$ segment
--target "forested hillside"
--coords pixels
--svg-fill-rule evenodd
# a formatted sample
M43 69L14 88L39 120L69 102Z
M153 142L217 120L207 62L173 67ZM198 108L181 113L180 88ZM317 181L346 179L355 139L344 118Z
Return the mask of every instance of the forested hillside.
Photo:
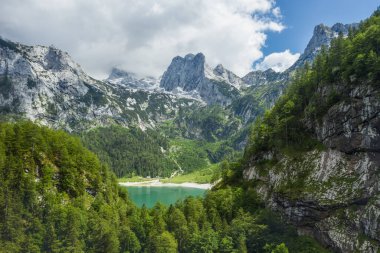
M361 23L357 29L351 30L346 39L341 35L333 40L329 49L323 48L311 66L307 65L294 76L292 83L285 93L271 110L267 112L264 117L256 122L246 148L242 165L230 170L230 176L225 180L232 183L241 180L242 176L251 182L270 208L280 212L296 225L301 232L313 235L326 245L339 252L377 252L380 248L379 239L379 190L378 186L380 162L379 161L380 145L380 11L378 10L368 19Z
M372 17L361 24L358 30L353 30L349 33L348 38L343 38L342 34L332 41L330 49L323 47L311 66L307 65L296 73L291 84L286 93L279 99L274 108L268 111L261 121L257 122L251 136L250 145L247 150L247 155L253 154L258 151L277 150L284 148L312 149L314 145L306 140L317 137L311 130L313 126L305 124L305 119L312 123L319 123L330 108L342 101L351 99L350 94L355 88L363 84L378 89L380 85L380 14L378 10Z
M1 123L0 128L0 182L1 186L0 195L1 214L0 227L0 247L2 252L113 252L120 247L120 239L124 236L128 236L136 244L131 243L130 247L138 247L138 241L129 228L127 221L127 213L133 211L133 206L129 202L126 193L117 187L115 176L103 165L99 161L94 154L85 149L78 140L61 131L56 132L44 127L40 127L28 122L15 124Z
M169 145L169 141L159 133L149 129L145 132L138 128L125 128L116 126L97 128L83 134L81 138L85 146L98 155L99 159L110 167L118 177L121 177L137 175L154 177L159 176L169 176L174 171L179 169L175 161L168 156Z
M230 187L210 192L203 199L189 198L173 206L167 207L157 204L153 209L137 208L129 201L126 191L118 187L114 176L107 167L101 164L96 156L84 148L79 140L61 131L55 131L28 122L0 124L0 211L0 252L178 252L287 252L287 248L293 252L325 252L314 241L306 237L298 237L292 227L284 224L280 219L264 209L263 204L249 188Z
M97 155L101 161L108 165L118 177L129 177L137 175L145 177L169 177L175 170L179 173L188 173L196 170L200 170L217 163L225 159L236 159L241 157L241 153L234 150L226 140L211 142L205 140L189 139L184 138L180 135L175 133L173 128L168 126L163 126L161 131L148 129L144 131L136 127L125 128L115 125L116 126L96 128L82 134L80 137L84 145Z

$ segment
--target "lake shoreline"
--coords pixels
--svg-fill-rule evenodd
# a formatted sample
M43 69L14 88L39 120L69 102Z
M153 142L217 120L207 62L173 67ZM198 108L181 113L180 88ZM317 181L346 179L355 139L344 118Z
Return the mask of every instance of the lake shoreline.
M119 185L128 187L129 186L140 186L159 187L181 187L192 188L203 189L208 190L206 189L211 189L213 185L208 183L204 184L195 183L191 182L177 183L166 183L162 182L158 179L154 179L156 180L147 181L133 182L119 182Z

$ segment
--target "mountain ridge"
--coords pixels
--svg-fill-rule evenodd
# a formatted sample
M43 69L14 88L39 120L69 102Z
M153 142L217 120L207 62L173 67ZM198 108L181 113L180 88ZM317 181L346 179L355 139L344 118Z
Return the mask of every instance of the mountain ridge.
M6 87L0 94L1 114L19 114L29 119L39 121L43 124L58 128L63 128L69 131L81 131L98 126L117 124L124 126L132 125L138 125L143 128L155 126L159 121L173 117L173 113L183 106L190 106L198 102L191 99L179 98L171 94L161 93L153 94L145 90L132 89L108 82L99 81L89 76L71 59L67 53L51 47L34 46L26 46L9 42L3 40L0 49L0 73L2 81L2 86Z
M114 67L106 80L100 81L89 76L72 60L68 54L52 47L27 46L0 39L0 88L0 113L2 118L26 118L57 129L61 129L81 135L92 129L119 125L126 128L138 127L144 131L153 129L170 138L184 138L199 142L211 143L212 148L201 148L211 162L218 162L226 155L236 152L241 152L246 143L251 123L264 114L265 110L272 107L289 83L292 73L288 71L279 73L270 69L263 71L254 71L241 78L219 64L213 68L207 66L206 57L201 53L174 57L167 70L161 78L144 77ZM132 171L122 171L126 175ZM112 168L115 172L121 168ZM99 148L95 151L102 153Z
M102 126L115 123L127 126L131 124L140 125L144 128L153 127L162 119L171 119L179 108L180 101L184 101L188 104L204 103L209 104L219 104L224 107L236 104L236 100L245 99L245 94L250 94L267 108L271 107L290 79L291 72L310 59L310 54L315 57L314 51L318 51L321 43L330 43L331 39L339 32L348 33L348 27L357 25L346 25L336 24L332 28L322 25L316 26L313 37L310 41L304 53L296 63L285 72L278 73L270 70L263 71L254 71L241 78L226 69L220 64L213 69L208 67L203 54L180 56L175 57L160 80L148 77L139 77L119 69L118 77L115 68L106 81L99 81L92 78L85 73L78 64L73 61L67 53L52 47L36 46L27 46L9 41L1 40L2 56L0 74L4 76L7 71L8 80L18 83L14 99L4 99L8 94L3 94L0 103L4 111L17 114L21 113L33 120L38 120L44 124L73 131L78 127L75 122L82 118L88 121L87 126L78 128L83 130L97 125ZM149 112L139 105L149 103L150 98L169 109L151 107ZM68 115L62 109L71 107L83 113L77 113L73 111ZM247 115L243 116L245 122L253 120ZM316 39L321 33L324 38ZM67 93L65 97L57 93Z

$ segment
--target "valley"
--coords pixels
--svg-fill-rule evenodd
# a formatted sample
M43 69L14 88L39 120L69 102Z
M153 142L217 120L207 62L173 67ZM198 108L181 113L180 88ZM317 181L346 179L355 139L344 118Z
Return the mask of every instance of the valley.
M198 53L175 56L160 77L144 76L114 66L105 80L98 80L90 76L65 52L53 46L31 46L0 38L0 252L231 252L296 253L354 252L379 253L380 247L380 8L360 23L316 26L305 50L290 67L280 72L269 69L252 71L240 77L220 64L209 66L206 54Z

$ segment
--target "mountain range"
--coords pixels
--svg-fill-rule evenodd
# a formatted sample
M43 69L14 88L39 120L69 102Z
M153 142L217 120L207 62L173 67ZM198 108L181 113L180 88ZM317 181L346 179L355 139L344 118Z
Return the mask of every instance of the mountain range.
M79 64L75 63L67 53L53 47L37 46L28 46L2 39L0 45L0 68L1 86L0 101L1 115L9 117L23 117L56 128L64 129L70 132L79 132L99 126L106 126L116 124L124 126L136 125L143 129L152 128L166 120L175 118L180 110L194 107L198 108L213 105L218 105L225 109L227 113L242 119L242 125L251 122L267 108L272 106L287 84L293 71L307 62L311 62L322 45L328 45L330 41L340 33L347 34L349 25L337 24L330 28L321 24L315 28L313 36L304 52L296 63L285 72L277 73L270 69L263 71L253 71L241 78L219 64L215 68L211 68L206 62L206 57L201 53L175 57L160 79L156 79L152 77L138 77L134 74L120 69L114 68L106 80L97 80L91 77L83 71ZM254 99L247 103L247 96Z

